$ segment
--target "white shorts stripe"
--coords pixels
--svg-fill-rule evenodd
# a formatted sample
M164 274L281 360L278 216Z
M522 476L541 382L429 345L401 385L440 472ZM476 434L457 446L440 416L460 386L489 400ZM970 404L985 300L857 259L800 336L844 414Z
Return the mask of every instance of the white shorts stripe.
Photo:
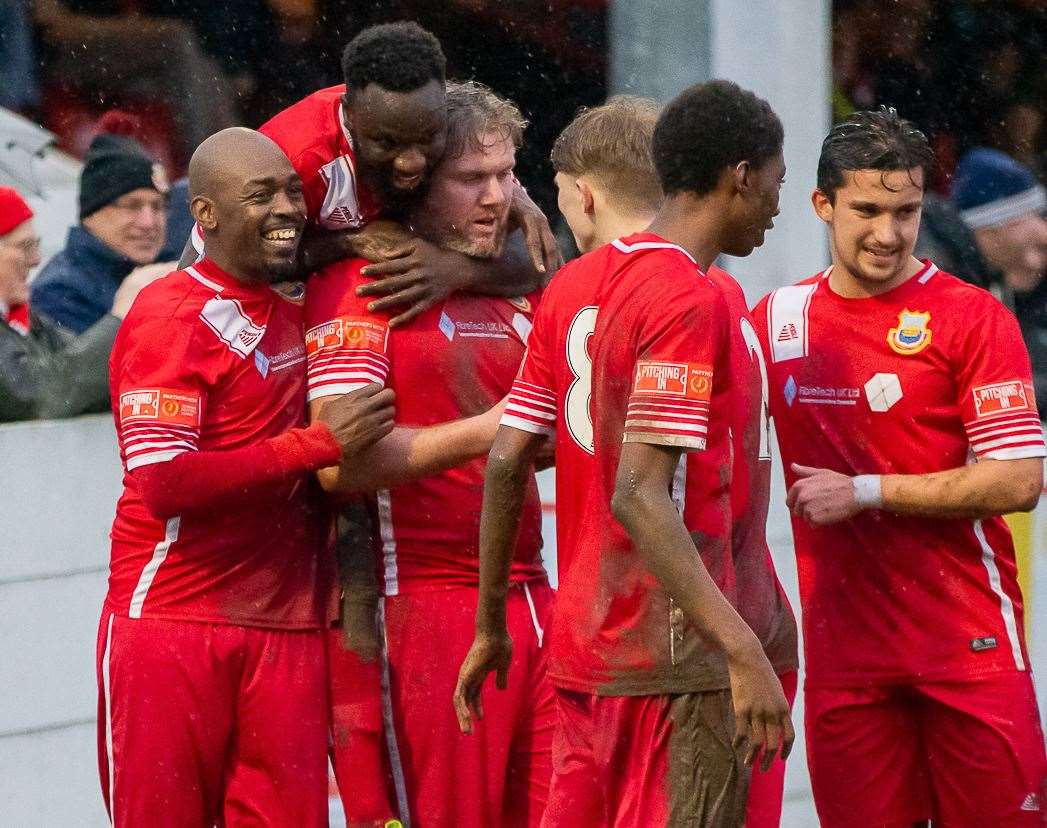
M391 684L391 675L388 651L388 641L385 620L385 604L386 598L382 597L379 601L377 621L382 644L381 653L381 687L383 724L400 818L405 828L410 828L411 823L404 771L396 735Z
M155 546L153 556L144 568L132 596L128 614L130 618L140 618L145 600L159 568L165 559L172 544L177 541L180 527L180 515L167 520L165 527L165 538Z
M115 802L114 798L115 782L115 764L113 754L111 682L110 675L110 657L112 642L113 623L115 615L111 613L108 620L106 642L102 661L103 697L106 720L105 725L105 744L108 773L108 790L110 822L115 826Z
M384 595L398 595L398 570L396 552L396 543L391 512L391 498L388 490L379 490L376 495L384 568Z
M1000 602L1003 620L1017 669L1023 672L1026 668L1021 647L1012 600L1003 589L994 551L986 538L981 520L973 520L974 531L982 550L982 560L988 574L990 588L997 596Z

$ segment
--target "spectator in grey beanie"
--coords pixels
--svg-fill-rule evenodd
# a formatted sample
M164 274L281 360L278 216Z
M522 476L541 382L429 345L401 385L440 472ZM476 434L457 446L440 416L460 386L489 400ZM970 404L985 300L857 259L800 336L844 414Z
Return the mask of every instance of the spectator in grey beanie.
M91 142L80 177L79 208L80 223L70 229L66 247L49 261L32 285L32 306L76 334L82 333L107 313L121 284L135 269L155 262L165 240L167 181L163 167L151 159L141 145L127 134L135 129L133 119L115 111L102 118L103 131Z

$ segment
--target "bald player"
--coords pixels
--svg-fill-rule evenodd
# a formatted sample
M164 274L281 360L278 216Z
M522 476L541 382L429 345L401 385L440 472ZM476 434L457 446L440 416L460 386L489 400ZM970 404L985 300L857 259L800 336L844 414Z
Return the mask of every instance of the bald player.
M117 335L111 362L111 395L125 477L112 532L111 574L98 637L100 777L113 825L190 826L250 824L320 826L327 825L327 710L322 633L324 588L327 582L313 506L312 473L369 447L392 429L392 393L371 385L328 404L310 426L305 425L305 359L301 284L288 284L305 220L301 181L278 146L260 133L239 128L219 132L200 145L190 163L191 210L207 237L202 261L170 274L141 293Z

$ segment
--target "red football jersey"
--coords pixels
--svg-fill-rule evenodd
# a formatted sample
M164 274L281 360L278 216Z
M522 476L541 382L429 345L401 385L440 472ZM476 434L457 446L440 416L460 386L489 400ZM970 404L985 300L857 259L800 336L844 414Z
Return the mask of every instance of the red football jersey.
M940 271L928 261L919 273L898 287L872 298L844 299L831 290L827 272L769 294L753 311L768 361L770 398L788 486L794 482L791 463L832 469L845 474L922 474L962 467L972 459L1040 458L1047 454L1036 410L1028 356L1014 316L987 292ZM804 627L808 685L825 686L956 678L1026 668L1021 605L1012 540L1003 519L924 519L871 510L832 526L816 528L793 519Z
M729 550L731 461L728 442L729 372L728 316L723 297L684 250L648 232L613 242L579 259L563 276L597 284L594 305L599 308L590 349L594 453L591 464L589 495L577 527L571 564L561 579L551 635L550 678L558 686L582 692L616 695L683 692L729 686L725 663L681 617L653 576L640 562L627 534L609 511L623 439L672 446L684 449L672 494L714 580L731 601L736 598L733 564ZM705 451L700 462L691 462L686 452Z
M346 87L342 84L317 91L280 112L258 129L279 145L302 180L308 219L320 226L332 230L357 229L378 216L382 208L375 195L359 183L351 137L345 128L341 114L341 99ZM195 249L202 254L203 242L200 225L194 225L192 239Z
M766 528L770 495L771 459L769 440L768 378L757 332L741 287L728 273L712 265L707 275L722 290L729 312L731 347L732 400L730 418L734 464L731 484L732 548L737 586L737 610L758 636L772 665L779 674L796 669L798 665L798 648L796 622L787 598L778 580L766 541Z
M538 296L509 299L457 293L403 327L389 329L389 314L367 310L369 299L356 296L355 287L367 282L359 273L365 259L333 264L310 279L306 307L309 400L347 393L369 383L380 383L396 390L396 424L422 428L485 412L508 393L523 356ZM486 459L482 457L449 471L375 494L379 532L377 546L384 594L478 585L478 540ZM528 487L512 573L514 582L546 577L541 561L541 504L533 476Z
M276 486L248 506L221 505L164 521L153 518L144 505L131 470L167 461L186 451L221 451L247 447L305 425L305 355L301 301L268 286L245 286L206 259L187 269L175 272L144 289L120 327L110 361L113 408L124 469L124 487L113 526L108 610L133 617L153 617L282 628L312 628L320 626L329 570L319 556L318 523L308 474Z

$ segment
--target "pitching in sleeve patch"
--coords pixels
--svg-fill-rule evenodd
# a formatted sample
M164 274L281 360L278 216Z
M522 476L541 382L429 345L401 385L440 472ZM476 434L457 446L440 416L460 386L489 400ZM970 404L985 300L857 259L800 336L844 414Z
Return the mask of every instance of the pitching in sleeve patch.
M387 349L388 327L386 322L374 318L360 317L341 317L306 330L306 347L308 356L328 349L366 350L385 355Z
M976 413L979 418L1006 411L1018 411L1029 408L1029 402L1024 383L1020 380L1015 380L979 386L972 389Z
M633 393L674 396L692 400L709 402L711 396L713 372L710 365L698 363L684 363L653 361L638 361L636 370Z
M199 427L200 415L200 393L162 388L129 391L120 395L120 409L119 414L121 423L150 422L195 429Z

